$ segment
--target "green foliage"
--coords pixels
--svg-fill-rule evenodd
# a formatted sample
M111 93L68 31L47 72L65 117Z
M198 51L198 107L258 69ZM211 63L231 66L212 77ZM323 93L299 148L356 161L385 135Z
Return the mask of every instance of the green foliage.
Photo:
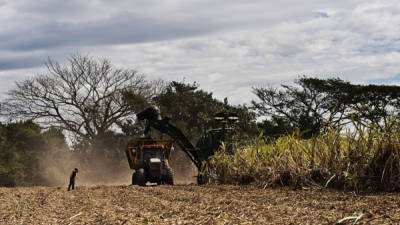
M256 121L256 113L251 110L250 108L245 105L238 105L236 106L226 105L227 111L238 115L239 121L235 126L238 131L239 136L243 139L252 138L257 136L260 132L259 128Z
M258 123L258 127L262 130L264 136L273 138L275 139L281 136L286 134L293 133L296 129L292 126L288 120L283 117L274 116L274 115L270 117L272 118L270 119L266 119L261 122Z
M309 138L318 133L323 125L325 118L329 117L332 107L329 103L330 96L323 92L315 89L315 87L307 83L302 79L296 81L297 86L281 85L281 88L270 87L262 88L253 88L254 94L258 97L259 101L252 101L253 108L257 111L259 116L266 116L267 122L264 122L264 129L268 128L272 130L263 130L267 134L273 133L271 131L282 129L280 125L289 131L294 130L301 132L303 137ZM275 129L273 125L277 126Z
M302 77L299 81L300 84L305 85L318 92L328 96L325 104L335 111L337 117L335 123L354 122L350 117L357 118L357 122L361 123L365 126L369 124L373 124L380 127L381 129L388 128L388 124L393 113L397 116L397 112L400 106L399 104L400 94L400 86L394 85L373 85L375 84L362 85L352 84L339 79L330 79L324 80L313 78ZM331 115L330 122L334 121L333 120Z
M23 166L19 160L19 155L16 148L10 144L7 140L6 136L7 132L4 125L0 125L0 186L15 186L18 179L23 176Z
M384 131L376 126L366 127L357 131L353 131L331 128L310 139L301 139L298 134L283 136L272 142L266 142L261 136L245 147L236 150L234 155L226 154L224 148L214 155L210 163L211 167L211 176L217 182L239 184L254 182L261 187L288 186L295 188L308 187L312 186L338 188L347 190L364 191L400 191L400 125L395 123L390 131Z
M43 132L39 125L30 120L25 121L15 122L0 126L0 186L8 186L25 185L40 184L43 179L40 169L39 160L45 153L50 151L55 145L67 146L65 142L64 137L60 130L54 128Z
M135 112L137 112L146 107L149 106L148 99L141 94L139 94L135 92L132 90L128 91L125 91L124 94L124 98L126 102L130 105L132 110Z
M199 87L196 83L190 84L173 81L167 86L163 92L154 99L156 103L159 107L162 114L170 117L172 122L183 131L184 134L191 140L196 140L207 130L214 127L218 127L218 124L214 120L214 115L222 111L232 113L238 114L240 122L235 126L239 129L239 133L246 134L250 136L255 134L257 132L255 120L256 115L253 113L244 105L234 106L229 105L226 98L223 102L214 98L212 94L202 90Z
M170 117L176 126L180 128L187 137L191 140L196 140L206 129L211 128L213 122L212 118L215 113L223 110L223 104L212 97L212 94L198 89L198 85L196 83L190 84L185 84L187 83L173 81L166 87L165 91L155 98L155 102L159 107L162 114Z
M267 117L260 125L265 135L274 137L294 131L300 132L303 138L310 138L329 126L339 126L354 122L360 123L364 126L372 123L382 129L389 128L387 125L392 114L396 115L399 107L400 90L400 86L378 85L358 85L343 81L337 78L333 78L324 80L315 78L302 77L292 85L283 85L279 88L272 87L260 88L253 88L253 92L257 97L259 101L252 101L252 108L256 110L259 116Z

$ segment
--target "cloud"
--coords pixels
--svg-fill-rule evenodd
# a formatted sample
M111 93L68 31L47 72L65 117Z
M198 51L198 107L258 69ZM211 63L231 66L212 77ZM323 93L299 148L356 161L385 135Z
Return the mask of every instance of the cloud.
M119 66L133 68L151 78L161 78L167 80L185 80L189 82L197 81L203 89L213 92L220 100L227 96L230 102L237 103L249 102L254 96L251 92L251 87L291 82L300 75L305 75L321 77L337 76L353 82L369 82L377 79L395 77L400 69L400 26L400 7L395 0L369 1L356 0L352 1L308 0L299 5L289 0L276 2L251 0L247 1L229 0L213 1L177 0L163 1L159 0L139 1L118 0L110 2L97 0L85 1L59 1L41 0L39 1L9 1L0 6L0 80L2 84L11 81L2 77L18 72L34 71L41 66L48 56L62 61L70 54L78 51L84 53L107 58Z
M70 46L95 46L107 44L123 44L158 41L197 36L217 32L222 32L228 29L241 29L247 27L267 26L280 21L291 20L297 20L309 12L304 8L290 7L283 10L278 7L287 7L290 1L279 4L264 3L257 1L221 1L217 4L213 1L149 1L145 3L137 4L131 1L88 1L84 2L75 0L71 1L60 1L40 0L38 1L26 1L10 2L2 6L2 11L14 12L9 14L9 18L4 20L3 25L11 24L8 31L0 35L0 49L19 51L25 51Z

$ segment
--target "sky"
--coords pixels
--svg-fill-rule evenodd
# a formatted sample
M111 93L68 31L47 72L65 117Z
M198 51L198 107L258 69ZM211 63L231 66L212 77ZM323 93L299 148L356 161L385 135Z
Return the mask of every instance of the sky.
M226 96L231 104L248 104L255 97L251 88L291 83L301 75L320 78L337 77L355 83L400 84L400 3L396 0L283 0L277 1L255 0L150 0L143 1L131 0L116 0L112 1L98 0L70 0L66 1L54 0L0 0L0 96L4 96L6 92L13 88L14 83L44 71L44 61L49 57L63 63L68 56L77 53L108 59L115 65L122 68L134 69L150 79L176 80L199 84L200 88L213 93L215 97L222 100Z

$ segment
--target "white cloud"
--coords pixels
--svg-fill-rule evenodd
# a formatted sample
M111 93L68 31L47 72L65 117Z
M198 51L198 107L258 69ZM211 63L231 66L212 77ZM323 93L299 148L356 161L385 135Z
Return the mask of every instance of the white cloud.
M10 1L0 6L0 71L0 79L3 86L0 90L10 86L10 74L19 74L18 78L23 77L21 68L40 66L47 56L62 60L68 55L77 51L107 58L117 65L136 69L152 78L161 78L167 80L185 80L189 82L197 81L203 89L213 92L220 99L226 97L233 103L247 103L254 98L250 87L271 84L288 83L302 74L319 77L336 76L355 82L366 82L377 79L394 77L399 74L400 41L400 6L396 0L366 1L362 0L347 1L313 0L303 1L301 5L296 1L227 1L170 0L132 1L125 0L111 1L59 1L41 0L39 1Z
M209 82L214 82L223 80L224 78L227 79L227 76L225 76L219 73L213 73L209 75L208 74L208 78Z

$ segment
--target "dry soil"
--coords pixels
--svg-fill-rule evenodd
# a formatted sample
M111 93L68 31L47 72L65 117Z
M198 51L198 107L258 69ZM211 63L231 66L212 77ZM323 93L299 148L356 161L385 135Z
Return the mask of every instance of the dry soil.
M385 193L362 195L329 190L292 190L284 188L276 189L260 189L250 186L234 186L214 185L198 186L194 185L170 186L140 186L78 186L76 190L67 192L66 187L34 187L0 188L0 224L400 224L400 194Z

